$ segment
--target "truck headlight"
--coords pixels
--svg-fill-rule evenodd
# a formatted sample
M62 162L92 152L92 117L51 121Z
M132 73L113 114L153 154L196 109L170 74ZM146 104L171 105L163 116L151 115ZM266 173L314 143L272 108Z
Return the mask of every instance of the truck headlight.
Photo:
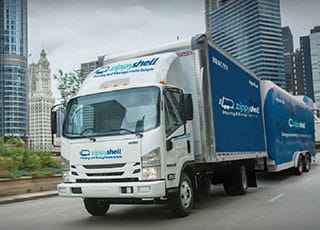
M143 168L142 171L142 178L145 180L153 180L160 179L160 167L146 167L148 168Z
M70 169L70 161L67 159L63 157L61 157L61 167L63 179L63 182L72 182L72 177Z
M143 156L142 157L142 179L145 180L151 180L160 179L161 173L161 169L160 165L161 161L160 156L160 148L157 148L151 151L147 154Z
M62 171L63 181L64 183L68 183L72 182L72 178L71 171Z
M70 171L70 161L67 159L61 156L61 170L64 171Z

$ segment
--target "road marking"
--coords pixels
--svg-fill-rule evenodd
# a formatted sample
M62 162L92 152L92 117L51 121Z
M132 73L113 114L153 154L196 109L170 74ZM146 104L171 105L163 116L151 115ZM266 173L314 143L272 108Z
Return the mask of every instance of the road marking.
M285 195L284 193L280 193L280 194L270 199L269 202L272 203L274 202Z

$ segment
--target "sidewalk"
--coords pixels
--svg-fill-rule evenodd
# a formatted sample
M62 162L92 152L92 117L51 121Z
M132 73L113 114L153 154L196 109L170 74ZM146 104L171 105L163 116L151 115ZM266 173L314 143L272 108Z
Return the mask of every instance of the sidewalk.
M32 193L28 193L16 195L0 197L0 205L2 204L6 204L16 202L31 200L42 198L50 197L58 195L58 192L55 190L51 191L49 191Z

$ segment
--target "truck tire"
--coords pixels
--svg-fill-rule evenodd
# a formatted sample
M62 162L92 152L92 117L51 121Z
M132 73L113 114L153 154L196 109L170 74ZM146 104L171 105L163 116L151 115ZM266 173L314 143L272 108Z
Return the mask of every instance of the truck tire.
M311 167L311 158L309 154L307 153L304 158L303 171L305 172L309 172Z
M84 204L87 211L93 216L101 216L105 214L108 210L110 206L109 202L103 199L93 198L85 198L84 200Z
M246 168L244 164L234 164L231 166L233 167L228 170L228 174L225 179L223 183L224 189L227 195L242 195L246 194L248 188L247 177L247 173Z
M300 153L298 160L298 163L296 167L294 169L295 175L301 175L303 172L303 166L304 162L303 157Z
M168 196L168 203L174 217L184 217L189 215L193 206L194 196L193 191L194 193L193 186L193 185L188 175L184 174L182 174L179 185L178 191L169 195Z

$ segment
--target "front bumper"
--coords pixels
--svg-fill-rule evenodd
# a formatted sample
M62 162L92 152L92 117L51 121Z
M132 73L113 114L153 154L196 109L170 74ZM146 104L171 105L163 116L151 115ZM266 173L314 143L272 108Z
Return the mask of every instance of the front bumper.
M162 197L166 195L165 180L160 181L134 182L108 183L62 183L57 186L58 191L60 196L65 197L72 197L95 198L157 198ZM129 193L127 193L127 188L131 188Z

